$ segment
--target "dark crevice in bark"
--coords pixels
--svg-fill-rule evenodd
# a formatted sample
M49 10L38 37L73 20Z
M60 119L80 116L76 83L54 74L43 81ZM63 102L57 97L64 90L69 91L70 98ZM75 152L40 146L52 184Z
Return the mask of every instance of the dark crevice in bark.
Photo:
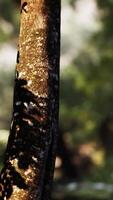
M47 159L45 173L44 179L44 183L42 195L42 200L50 200L51 198L51 193L52 187L53 177L55 162L57 146L58 136L59 128L58 128L59 108L59 70L60 46L60 16L61 4L60 0L49 2L50 1L46 1L46 6L48 7L49 4L49 12L47 36L47 50L49 61L49 76L48 83L50 90L49 89L49 94L50 104L54 101L53 106L50 105L50 110L49 114L53 120L51 120L50 131L51 129L52 141L51 146L50 146ZM51 11L55 10L54 11L54 12Z
M21 14L23 10L26 14L27 13L26 6L27 6L27 2L24 2L21 7Z
M18 170L27 170L30 165L31 167L36 169L36 170L44 167L41 163L45 163L47 155L43 155L48 153L48 149L50 144L51 144L51 136L49 132L50 128L50 124L49 121L47 121L43 120L45 115L49 115L48 97L47 99L41 97L37 98L32 92L28 91L25 87L27 83L26 80L16 78L15 82L14 99L14 110L9 140L6 152L5 161L4 163L5 167L2 171L1 174L1 183L3 188L2 193L2 198L6 197L10 197L13 190L12 186L15 185L20 188L23 189L27 189L31 187L31 185L26 183L25 182L24 178L19 174ZM40 181L35 180L37 185L38 185ZM41 105L46 104L46 108ZM16 170L15 168L17 168L17 172ZM44 169L43 172L44 174Z

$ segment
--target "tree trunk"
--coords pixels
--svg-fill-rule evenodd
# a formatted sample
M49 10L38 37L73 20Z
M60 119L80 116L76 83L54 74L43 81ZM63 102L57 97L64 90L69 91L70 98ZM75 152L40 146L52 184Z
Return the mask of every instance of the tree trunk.
M15 84L14 95L13 114L10 132L4 164L1 174L0 195L0 199L7 200L49 200L51 192L51 185L53 177L54 165L56 150L58 127L59 90L59 66L60 44L60 0L27 0L25 1L21 0L21 12L20 31L18 52L17 56L17 60Z

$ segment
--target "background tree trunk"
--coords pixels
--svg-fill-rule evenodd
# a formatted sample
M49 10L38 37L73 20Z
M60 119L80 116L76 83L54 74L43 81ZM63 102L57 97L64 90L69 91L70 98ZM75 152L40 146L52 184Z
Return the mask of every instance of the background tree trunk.
M21 0L21 14L20 31L19 44L17 58L16 75L15 82L14 97L13 114L10 132L4 164L1 174L0 195L0 199L19 200L45 200L50 199L50 193L52 180L53 176L56 148L58 128L58 119L59 97L59 66L60 44L60 0L27 0L25 1Z

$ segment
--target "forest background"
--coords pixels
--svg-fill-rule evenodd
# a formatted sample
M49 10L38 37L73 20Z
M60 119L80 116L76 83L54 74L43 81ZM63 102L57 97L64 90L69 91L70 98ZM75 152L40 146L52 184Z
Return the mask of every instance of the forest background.
M57 158L56 162L55 179L56 181L87 182L113 184L113 0L62 0L61 49L61 70L60 93L60 133ZM3 157L8 135L8 131L10 127L12 109L15 68L19 29L19 5L18 1L12 0L0 0L0 165L2 168Z

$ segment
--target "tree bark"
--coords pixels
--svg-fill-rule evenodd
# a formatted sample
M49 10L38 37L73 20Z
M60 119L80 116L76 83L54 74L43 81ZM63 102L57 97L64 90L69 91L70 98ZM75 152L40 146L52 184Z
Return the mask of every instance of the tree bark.
M19 44L17 58L16 72L14 94L13 113L9 138L5 157L4 166L1 172L0 197L1 200L49 200L50 198L54 167L58 130L58 121L59 99L59 68L60 46L60 0L27 0L25 1L21 0L21 12L20 29Z

